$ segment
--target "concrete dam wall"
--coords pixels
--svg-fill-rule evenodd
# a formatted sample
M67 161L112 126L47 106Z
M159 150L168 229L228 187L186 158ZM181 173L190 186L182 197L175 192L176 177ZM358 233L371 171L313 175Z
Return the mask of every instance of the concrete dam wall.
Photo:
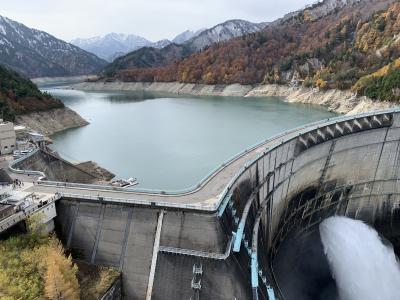
M399 229L399 195L400 123L400 114L396 112L365 117L360 117L342 122L328 121L323 125L304 132L297 137L285 141L248 165L230 188L223 217L236 234L233 249L234 253L250 252L252 260L248 262L251 270L253 293L254 297L269 298L266 283L271 284L277 296L284 298L279 283L274 275L274 260L282 244L294 229L311 233L323 219L333 215L342 215L362 220L373 226L386 238L398 247Z
M159 246L152 290L152 299L195 299L195 294L192 288L193 272L193 266L202 267L201 280L202 284L201 295L205 299L250 299L250 287L246 277L246 270L242 270L233 257L222 258L227 251L229 255L230 236L226 234L216 214L204 214L195 212L171 210L166 210L101 203L89 203L74 199L66 199L58 202L56 225L65 245L72 250L74 257L93 263L115 267L122 271L123 277L123 291L126 299L145 299L148 288L154 244L158 242ZM160 235L157 241L157 228L162 213L162 221Z
M264 299L285 298L285 278L275 274L276 264L284 244L291 238L293 230L312 235L322 220L333 215L342 215L362 220L375 227L379 233L394 244L396 250L400 249L399 236L400 172L399 168L400 150L400 111L387 111L330 120L307 127L295 134L285 136L244 166L231 181L221 195L218 208L214 211L190 210L177 207L157 206L151 201L146 204L113 203L108 201L65 196L57 205L56 227L63 241L76 257L92 263L115 266L122 271L123 292L126 299L145 299L148 294L154 299ZM162 200L164 195L154 195L154 201Z

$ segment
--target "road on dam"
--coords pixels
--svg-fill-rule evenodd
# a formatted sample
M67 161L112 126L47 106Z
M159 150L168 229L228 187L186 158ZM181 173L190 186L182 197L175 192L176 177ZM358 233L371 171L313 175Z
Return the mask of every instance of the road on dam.
M283 133L248 149L227 162L191 190L170 192L138 190L71 182L86 182L71 173L74 166L55 156L51 157L42 149L10 165L10 171L31 175L27 178L38 182L33 185L25 184L24 191L51 200L41 205L57 205L58 221L66 247L84 255L87 262L117 266L124 275L124 291L131 299L144 299L146 294L154 293L154 299L188 299L194 294L191 283L196 276L193 272L200 261L206 271L202 273L202 294L205 299L217 299L219 293L230 293L228 298L252 299L274 299L274 294L282 295L276 275L271 267L279 253L282 244L296 225L305 231L319 224L321 220L332 214L341 214L351 217L369 220L371 224L392 216L398 207L398 188L400 157L400 110L390 110L324 120ZM5 230L20 220L19 215L3 224ZM383 236L393 236L391 229L384 232ZM68 182L55 181L65 179L67 174L72 177Z
M363 126L367 129L373 127L372 123L381 126L383 122L390 120L386 115L387 111L376 112L363 114L355 116L342 116L331 119L323 120L309 124L284 132L240 153L227 162L223 164L195 187L184 191L178 191L174 192L143 190L133 188L129 189L115 188L108 185L74 184L75 183L38 180L39 183L27 189L27 192L32 192L48 194L53 194L58 193L63 197L93 200L103 200L108 202L163 206L168 207L177 207L208 211L215 211L223 199L228 194L228 190L236 179L253 161L261 157L286 141L299 138L299 141L310 138L314 143L319 139L317 136L322 134L322 139L325 139L325 133L321 132L322 128L333 126L327 133L332 135L334 131L341 135L348 131L361 130ZM315 131L316 137L312 137L311 131ZM25 170L18 170L23 173Z
M286 139L296 137L300 131L308 127L300 127L272 138L240 154L224 165L219 168L195 188L191 191L173 194L166 193L160 193L137 191L116 191L98 188L66 186L61 183L58 185L42 183L29 188L26 192L33 192L51 194L57 193L85 198L96 198L100 197L105 198L112 198L120 202L135 200L152 202L156 200L167 205L176 204L189 204L199 209L214 208L219 201L221 195L232 179L245 165L269 149L281 143L284 137Z

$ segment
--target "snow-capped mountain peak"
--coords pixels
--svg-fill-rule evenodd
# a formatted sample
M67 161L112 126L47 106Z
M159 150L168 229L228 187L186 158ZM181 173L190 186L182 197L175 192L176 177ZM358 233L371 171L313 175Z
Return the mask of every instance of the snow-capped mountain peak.
M87 52L73 45L59 39L45 32L35 29L29 28L22 24L5 17L0 16L0 53L0 63L13 69L29 77L54 76L79 75L93 73L97 72L106 63L94 55Z
M199 34L186 42L188 44L197 51L202 49L205 47L215 43L224 41L247 34L259 31L266 27L268 23L253 23L248 21L236 19L234 20L229 20L223 23L217 25L209 29L203 31Z
M201 33L206 30L206 28L202 28L202 29L196 31L188 30L185 31L176 36L172 41L174 43L178 44L182 44L194 37L199 35Z
M103 36L99 36L88 38L78 38L71 41L71 43L106 60L111 61L117 57L140 48L146 47L162 48L172 43L168 39L152 42L140 36L132 34L127 34L111 32Z

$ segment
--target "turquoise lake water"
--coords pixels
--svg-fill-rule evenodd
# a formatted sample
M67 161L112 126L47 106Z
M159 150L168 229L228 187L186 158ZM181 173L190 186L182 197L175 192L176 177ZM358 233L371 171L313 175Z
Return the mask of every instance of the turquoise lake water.
M205 97L179 96L160 93L140 92L85 92L52 87L46 89L90 122L89 126L63 131L52 136L54 143L52 147L67 159L75 161L93 160L122 178L136 177L141 185L137 187L170 190L187 188L196 184L211 171L237 153L265 139L288 129L319 120L332 117L336 115L318 106L286 103L275 97L253 98L231 97Z

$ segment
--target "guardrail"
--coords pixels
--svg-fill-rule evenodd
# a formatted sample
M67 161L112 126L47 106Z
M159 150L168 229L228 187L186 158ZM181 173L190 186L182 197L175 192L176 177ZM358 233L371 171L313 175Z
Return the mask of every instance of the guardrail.
M370 112L349 116L342 116L320 121L296 128L297 129L290 130L283 133L270 139L271 141L279 137L287 136L292 133L297 133L295 137L289 137L281 139L281 143L270 148L265 152L247 163L232 179L221 194L219 198L218 204L215 209L218 209L219 205L229 194L232 188L237 181L240 177L247 169L251 167L262 157L269 152L290 141L294 138L296 138L310 131L321 128L321 126L318 126L323 124L323 127L329 126L337 123L352 120L378 115L392 113L400 113L400 109L391 109L387 110L381 110Z
M9 167L12 172L33 175L37 175L41 177L38 182L39 185L48 186L98 190L134 193L139 195L141 194L165 197L172 196L181 196L193 194L203 188L210 180L216 176L232 163L250 152L271 142L278 141L279 143L267 149L246 163L229 182L215 203L207 206L195 205L157 201L139 200L129 200L129 203L136 203L140 204L186 208L189 206L199 209L210 211L216 211L222 202L227 196L236 182L244 172L255 164L258 160L269 152L286 143L310 131L341 122L377 115L392 113L399 113L400 109L390 109L371 112L350 116L343 116L331 118L300 126L296 128L288 130L258 143L237 154L206 175L199 183L191 187L185 189L173 191L167 191L146 189L134 188L124 188L100 185L72 183L48 181L44 181L45 176L44 172L28 170L20 170L13 168L14 165L34 154L38 149L24 157L13 162ZM126 199L119 199L123 202L126 202Z
M36 212L50 205L54 202L59 199L60 195L60 194L57 193L54 198L53 198L45 204L40 205L38 204L34 204L30 206L25 209L15 213L0 221L0 232L2 232L8 229L14 225L30 216Z
M219 260L226 260L229 256L231 252L232 241L232 237L228 242L224 253L218 253L202 251L187 249L173 247L167 246L159 246L159 252L174 254L181 255L191 256L205 258Z
M127 198L111 197L96 196L84 194L78 194L62 192L57 193L63 198L79 199L100 202L104 201L105 202L115 203L119 204L124 203L132 205L150 206L155 207L164 208L168 207L169 208L175 208L191 210L197 210L213 212L214 210L214 206L204 205L200 203L190 204L186 204L170 202L165 201L165 202L156 200L152 201L148 200L143 200Z
M15 165L23 161L32 156L40 151L39 147L38 149L37 147L36 149L26 155L19 158L11 162L8 168L9 168L10 171L17 174L22 174L35 176L39 176L38 180L42 180L42 179L46 178L46 176L44 172L31 170L23 170L15 168Z

